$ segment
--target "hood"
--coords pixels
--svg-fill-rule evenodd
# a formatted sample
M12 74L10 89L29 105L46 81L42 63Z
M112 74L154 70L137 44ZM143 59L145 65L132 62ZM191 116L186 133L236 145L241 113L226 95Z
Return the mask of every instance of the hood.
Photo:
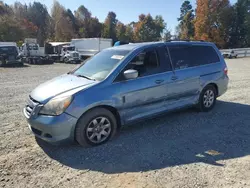
M64 74L64 75L57 77L40 85L36 88L34 89L30 95L33 99L42 103L44 103L54 97L60 94L76 89L76 93L77 92L95 83L96 83L96 81L90 80L70 74Z

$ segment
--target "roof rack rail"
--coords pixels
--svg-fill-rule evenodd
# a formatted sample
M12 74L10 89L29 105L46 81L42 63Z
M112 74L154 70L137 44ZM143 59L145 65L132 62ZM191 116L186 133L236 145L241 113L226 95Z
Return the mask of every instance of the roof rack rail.
M166 40L168 41L164 41L167 42L206 42L203 40Z

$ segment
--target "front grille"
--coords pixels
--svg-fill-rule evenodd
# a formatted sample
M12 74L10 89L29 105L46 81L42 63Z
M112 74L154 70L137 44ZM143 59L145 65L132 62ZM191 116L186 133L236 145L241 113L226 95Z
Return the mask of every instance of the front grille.
M78 58L79 56L79 54L78 53L74 53L72 54L74 58Z
M29 98L27 102L28 104L26 106L26 113L28 116L29 118L31 116L34 110L40 103L29 96Z

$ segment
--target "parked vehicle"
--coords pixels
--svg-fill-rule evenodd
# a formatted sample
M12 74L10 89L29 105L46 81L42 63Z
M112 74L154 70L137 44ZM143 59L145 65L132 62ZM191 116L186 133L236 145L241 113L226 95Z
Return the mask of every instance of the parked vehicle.
M118 41L116 42L115 42L114 46L117 46L129 44L130 43L122 41Z
M53 60L46 54L45 53L45 49L44 47L40 47L38 43L37 44L37 39L33 38L26 38L24 41L26 42L22 45L20 55L19 53L20 58L21 56L24 63L25 62L31 64L52 64L53 62Z
M71 46L74 46L76 51L80 53L79 54L82 59L87 59L85 58L91 57L97 53L103 50L104 49L112 47L113 43L112 39L100 38L83 38L81 39L72 39L71 42Z
M21 60L18 55L18 49L16 45L12 43L0 43L0 66L13 65L23 66L23 64Z
M63 46L68 45L70 45L70 42L46 42L45 45L44 53L50 57L53 61L54 62L60 62L62 53L61 54L63 47Z
M223 52L222 54L224 58L229 58L230 59L239 57L238 56L238 54L233 50L229 51L231 52Z
M142 43L123 45L106 49L102 51L86 61L86 63L78 67L74 70L51 80L37 87L29 96L28 103L23 112L27 119L30 128L36 136L48 142L55 143L68 139L75 140L82 146L94 146L105 143L115 135L121 126L137 121L152 117L159 114L182 108L196 106L201 112L207 112L213 109L216 103L216 99L227 91L228 83L229 79L227 74L228 70L225 61L218 49L213 43L203 42L173 42Z
M70 63L77 64L82 62L79 52L78 53L75 49L75 46L71 45L65 45L67 46L63 46L61 50L61 57L60 61L66 63Z

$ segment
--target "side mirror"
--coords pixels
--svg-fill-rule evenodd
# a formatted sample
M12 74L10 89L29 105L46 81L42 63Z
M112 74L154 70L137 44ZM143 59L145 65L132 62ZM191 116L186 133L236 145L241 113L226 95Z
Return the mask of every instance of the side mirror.
M127 80L132 79L133 79L137 78L139 74L138 75L138 71L133 69L129 69L129 70L124 71L124 73L123 73L125 77Z

